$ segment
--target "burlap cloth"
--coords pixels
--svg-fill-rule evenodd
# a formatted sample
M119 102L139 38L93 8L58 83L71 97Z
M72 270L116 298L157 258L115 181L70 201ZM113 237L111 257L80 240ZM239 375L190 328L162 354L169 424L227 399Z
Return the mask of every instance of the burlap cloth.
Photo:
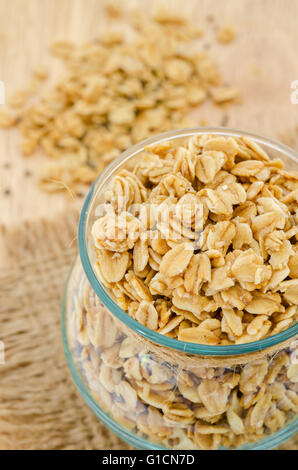
M59 216L55 221L39 220L35 222L28 222L14 229L1 228L5 248L11 268L0 273L0 339L5 345L5 364L0 364L0 449L129 449L128 445L122 441L99 422L78 394L69 372L64 355L61 338L60 325L62 296L66 278L77 251L76 236L78 215L74 211ZM298 449L298 436L282 446L282 449Z

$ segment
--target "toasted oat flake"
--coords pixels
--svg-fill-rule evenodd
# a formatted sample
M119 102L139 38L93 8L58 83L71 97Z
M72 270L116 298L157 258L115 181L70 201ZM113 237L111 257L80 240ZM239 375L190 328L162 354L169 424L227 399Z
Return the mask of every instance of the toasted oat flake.
M22 108L25 104L28 98L28 92L25 91L27 90L17 90L9 97L8 102L9 106L13 108Z
M227 87L225 88L218 88L213 90L215 91L212 91L212 95L213 101L217 104L221 104L232 101L236 100L239 96L239 91L235 88L231 87Z
M235 29L231 26L227 26L229 25L223 27L218 31L217 36L217 40L222 43L225 44L227 44L231 42L235 39L236 33Z
M191 243L184 243L178 245L174 248L173 248L164 255L161 262L159 270L163 275L171 277L183 273L190 261L193 254L193 247Z
M13 115L9 110L2 108L4 109L0 109L0 127L5 128L9 128L14 126L16 122L16 118Z

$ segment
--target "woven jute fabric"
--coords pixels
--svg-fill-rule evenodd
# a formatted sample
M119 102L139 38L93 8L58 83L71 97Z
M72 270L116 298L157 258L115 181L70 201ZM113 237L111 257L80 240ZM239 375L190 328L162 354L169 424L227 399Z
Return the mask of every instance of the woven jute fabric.
M34 223L26 223L16 229L1 229L11 268L0 273L0 339L5 345L5 364L0 364L0 449L126 449L130 447L107 429L92 413L77 392L69 372L64 355L61 337L61 304L65 282L71 265L77 252L76 239L78 215L72 212L60 216L55 222L40 220Z
M26 223L14 229L2 227L1 231L10 268L0 272L0 339L5 345L5 363L0 365L0 449L129 449L130 447L107 429L92 413L79 395L72 380L65 360L61 338L61 305L64 287L69 270L77 252L76 237L78 214L74 212L67 212L60 215L55 221L41 220ZM283 445L282 449L298 449L298 437Z

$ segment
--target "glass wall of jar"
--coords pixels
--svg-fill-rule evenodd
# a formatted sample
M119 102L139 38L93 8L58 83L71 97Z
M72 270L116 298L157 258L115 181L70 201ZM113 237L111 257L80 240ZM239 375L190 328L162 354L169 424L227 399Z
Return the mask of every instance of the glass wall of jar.
M99 281L95 268L94 249L91 234L91 227L102 209L103 195L108 188L112 177L125 168L131 168L136 165L146 145L165 143L170 140L180 141L191 136L209 133L219 136L243 136L240 131L215 129L197 129L168 133L147 141L129 150L106 169L96 182L88 195L81 215L79 235L79 246L82 263L78 258L74 265L66 288L63 316L63 337L67 358L75 381L83 397L98 417L117 434L136 447L151 449L197 449L240 448L259 449L274 448L297 432L297 422L296 418L298 405L297 386L298 377L297 358L297 324L293 324L280 332L256 341L237 344L211 346L177 340L152 330L132 318L119 307L112 292ZM283 160L287 168L297 169L297 156L287 147L257 136L250 136L272 156Z

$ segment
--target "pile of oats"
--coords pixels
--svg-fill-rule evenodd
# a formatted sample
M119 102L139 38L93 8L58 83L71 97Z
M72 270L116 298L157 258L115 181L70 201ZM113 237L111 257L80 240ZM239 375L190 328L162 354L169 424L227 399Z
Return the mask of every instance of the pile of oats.
M41 94L40 86L47 77L47 72L42 66L36 70L29 91L18 90L11 98L9 104L16 110L14 115L2 109L0 113L0 126L7 127L17 125L23 136L22 151L28 157L39 147L53 160L43 167L40 184L42 189L48 191L57 191L67 187L74 193L79 192L81 184L89 185L109 162L132 144L152 135L168 130L196 125L189 117L191 110L210 98L217 104L235 100L239 93L232 87L222 87L217 65L208 52L203 51L197 40L202 34L201 29L193 25L180 15L161 7L154 9L152 19L135 11L131 18L132 30L111 28L97 39L81 46L65 41L56 42L52 46L52 53L63 61L65 74L55 85ZM109 14L117 17L121 15L121 2L111 1L107 5ZM37 93L36 102L31 104L31 94ZM121 22L125 27L126 21Z
M75 308L69 312L70 342L75 347L74 356L90 392L101 407L120 425L143 438L168 448L179 449L205 449L214 450L222 446L233 448L261 439L281 429L293 419L298 410L297 390L298 372L294 343L278 353L268 354L264 351L264 357L247 363L231 367L223 366L196 366L180 368L175 361L163 360L139 341L127 335L95 295L80 266L73 285L74 291Z
M110 289L120 307L132 317L147 327L161 334L183 341L212 345L246 344L281 332L297 321L298 289L298 172L284 170L282 160L272 160L256 142L247 137L237 138L204 134L195 136L177 144L173 140L147 147L139 157L132 170L122 170L112 178L110 188L106 191L103 215L94 222L92 229L96 259L94 267L101 282Z

